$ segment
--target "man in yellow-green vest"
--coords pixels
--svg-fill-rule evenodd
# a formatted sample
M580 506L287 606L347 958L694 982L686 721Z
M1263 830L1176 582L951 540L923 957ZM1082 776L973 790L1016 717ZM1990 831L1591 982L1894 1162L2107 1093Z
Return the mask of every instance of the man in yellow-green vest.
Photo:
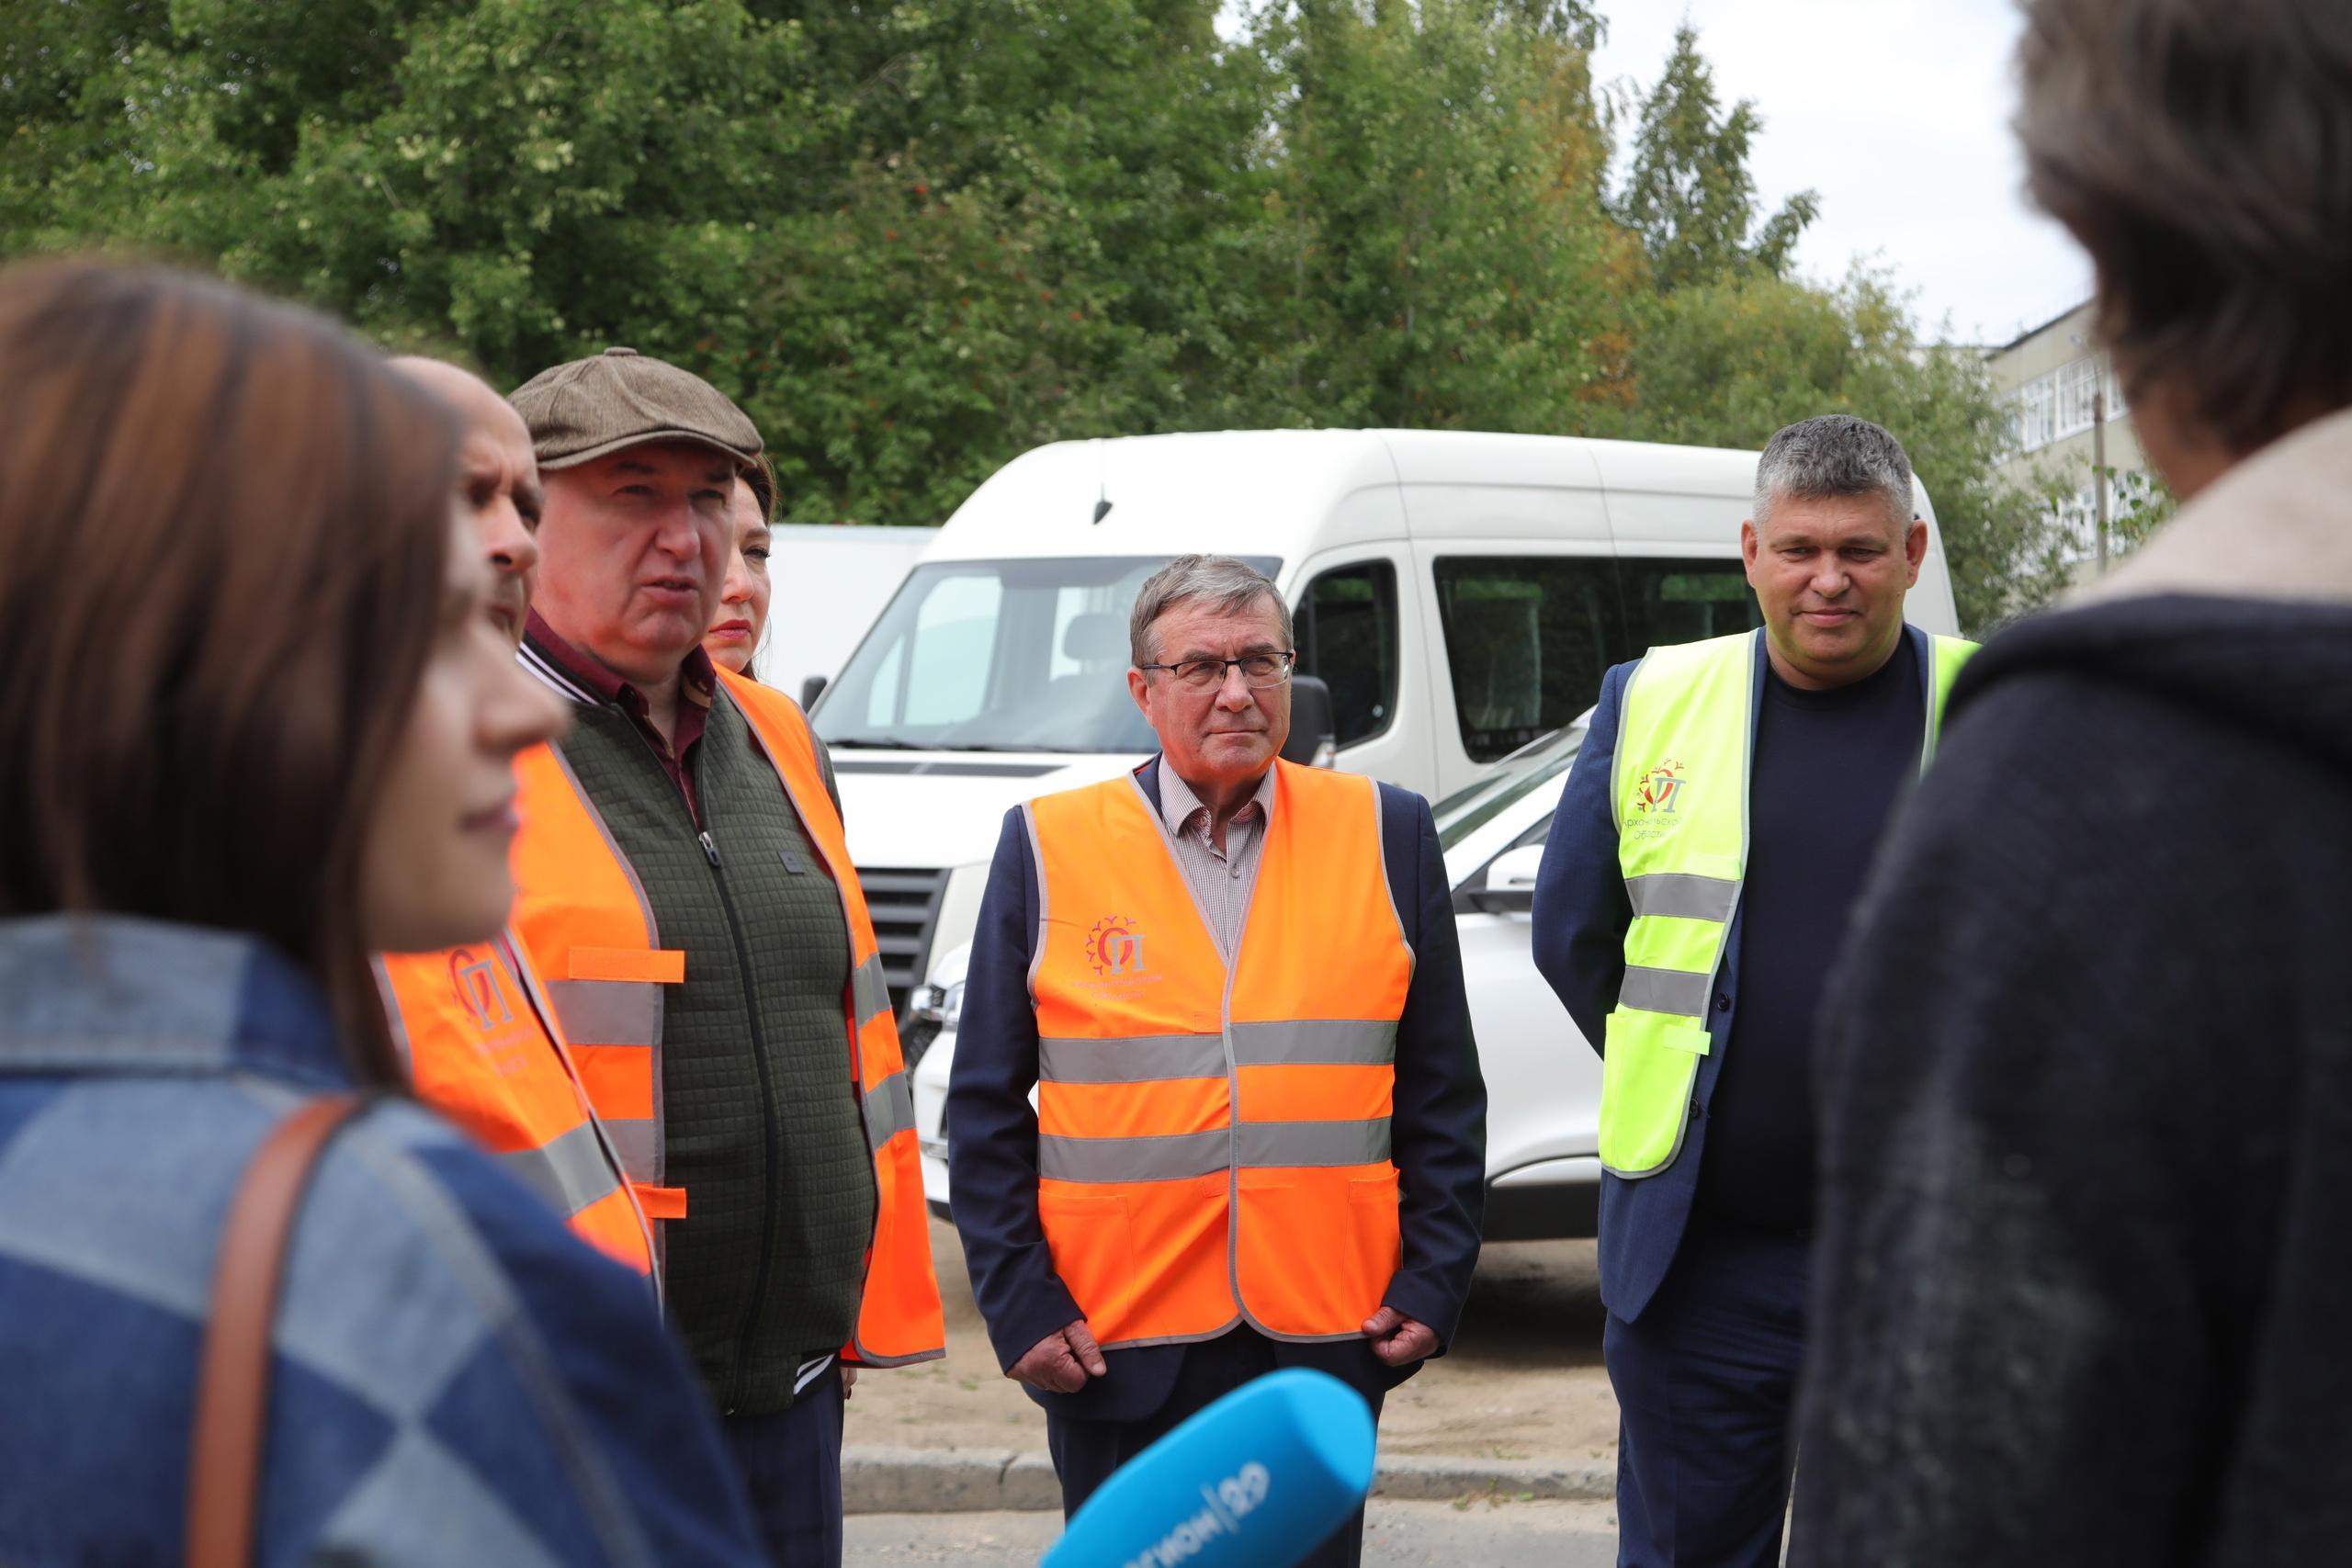
M1758 630L1666 649L1610 671L1549 834L1532 910L1536 963L1604 1062L1598 1151L1604 1171L1599 1237L1606 1359L1621 1409L1618 1502L1624 1568L1759 1568L1778 1562L1794 1453L1790 1433L1804 1330L1815 1155L1809 1065L1816 1001L1890 810L1934 751L1943 698L1972 645L1906 626L1904 602L1929 549L1905 452L1887 431L1841 414L1808 420L1778 432L1762 454L1742 550L1763 624Z

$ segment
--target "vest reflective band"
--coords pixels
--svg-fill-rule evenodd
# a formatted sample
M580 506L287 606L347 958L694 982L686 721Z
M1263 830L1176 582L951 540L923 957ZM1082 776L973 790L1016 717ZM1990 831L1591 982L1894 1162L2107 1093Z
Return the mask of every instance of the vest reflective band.
M1607 1019L1598 1151L1604 1168L1622 1178L1649 1177L1669 1167L1681 1148L1700 1060L1713 1049L1708 1020L1716 979L1739 900L1747 855L1748 788L1761 631L1649 650L1627 683L1611 787L1623 874L1633 915L1623 943L1625 968L1617 1005ZM1951 686L1975 644L1933 637L1921 767L1932 757Z
M506 935L495 941L436 953L381 955L375 964L394 1038L407 1060L416 1094L467 1132L526 1185L543 1196L584 1240L642 1273L651 1274L653 1253L647 1222L575 1073L552 1010L526 962Z
M633 1181L659 1189L663 1178L661 1054L663 987L684 983L687 953L662 947L651 905L583 789L554 747L540 746L516 760L523 828L514 849L516 931L545 975L582 1078ZM870 1367L896 1365L944 1356L944 1321L930 1251L911 1103L876 940L837 812L826 790L813 739L797 706L779 694L720 670L721 685L757 737L840 895L850 939L853 971L842 996L846 1070L857 1092L877 1182L876 1219L858 1318L843 1357Z
M1106 1348L1210 1339L1244 1321L1276 1338L1355 1338L1399 1264L1398 1176L1389 1156L1396 1033L1414 965L1388 887L1374 781L1279 763L1274 805L1230 974L1156 809L1132 776L1038 799L1024 808L1039 880L1039 929L1030 983L1039 1037L1039 1212L1057 1271Z

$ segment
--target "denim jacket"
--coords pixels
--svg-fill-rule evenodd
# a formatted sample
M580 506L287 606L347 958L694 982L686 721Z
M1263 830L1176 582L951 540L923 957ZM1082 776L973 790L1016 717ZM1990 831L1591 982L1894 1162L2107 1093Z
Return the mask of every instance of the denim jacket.
M411 1103L373 1108L337 1138L315 1172L288 1256L276 1330L256 1562L266 1564L750 1564L761 1561L749 1517L703 1397L639 1279L572 1238L558 1218L445 1123ZM322 996L303 973L252 938L125 918L0 919L0 1562L19 1568L72 1563L173 1564L181 1559L194 1381L220 1233L232 1191L265 1134L304 1098L349 1085Z

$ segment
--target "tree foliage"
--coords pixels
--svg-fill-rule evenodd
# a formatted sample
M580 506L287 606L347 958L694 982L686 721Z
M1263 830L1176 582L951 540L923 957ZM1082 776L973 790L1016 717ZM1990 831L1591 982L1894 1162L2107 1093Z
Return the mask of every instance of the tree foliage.
M736 396L769 436L795 518L934 522L1009 457L1044 440L1177 429L1325 424L1444 426L1755 446L1787 420L1840 408L1887 423L1909 446L1944 520L1965 617L1997 615L2036 547L1993 498L2000 422L1973 363L1924 349L1884 278L1823 287L1792 276L1792 247L1816 209L1809 192L1764 215L1747 165L1760 123L1751 104L1724 105L1687 28L1636 117L1624 188L1611 192L1611 133L1589 71L1603 19L1586 0L1302 0L1263 6L1223 38L1210 0L21 0L0 32L0 254L101 243L179 256L336 311L387 345L458 355L504 384L617 342L688 365Z
M1699 51L1696 32L1687 22L1680 28L1660 79L1643 101L1631 173L1618 207L1625 221L1641 236L1657 286L1663 292L1757 272L1778 276L1788 272L1796 242L1819 211L1817 195L1802 191L1758 226L1757 195L1747 159L1762 123L1752 103L1743 99L1724 113L1715 92L1712 70Z

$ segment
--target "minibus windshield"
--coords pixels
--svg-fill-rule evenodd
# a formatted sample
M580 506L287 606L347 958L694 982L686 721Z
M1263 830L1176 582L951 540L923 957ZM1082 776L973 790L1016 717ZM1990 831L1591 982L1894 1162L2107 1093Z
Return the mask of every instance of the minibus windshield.
M1146 753L1157 744L1128 693L1128 617L1137 591L1170 557L1136 558L1062 558L929 562L915 568L811 713L813 727L829 747ZM1280 569L1275 558L1243 558L1271 579Z

